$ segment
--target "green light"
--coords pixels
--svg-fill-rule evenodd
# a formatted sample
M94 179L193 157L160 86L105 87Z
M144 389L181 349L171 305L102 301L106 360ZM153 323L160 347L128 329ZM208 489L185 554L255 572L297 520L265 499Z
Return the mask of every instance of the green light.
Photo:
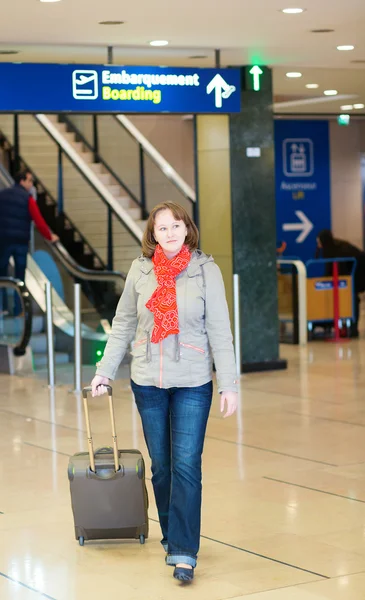
M249 72L253 77L253 87L254 91L260 91L261 87L260 77L264 74L262 70L258 65L254 65Z
M102 351L100 350L99 349L96 353L96 355L100 357L101 355L102 357Z
M350 123L350 115L346 114L340 114L337 119L339 125L342 126L348 126Z

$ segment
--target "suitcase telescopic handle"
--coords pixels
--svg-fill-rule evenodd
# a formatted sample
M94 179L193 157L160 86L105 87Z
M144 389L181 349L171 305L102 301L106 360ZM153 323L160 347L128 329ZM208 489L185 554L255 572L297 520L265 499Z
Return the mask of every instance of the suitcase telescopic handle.
M93 447L93 442L91 430L88 404L87 397L88 393L92 390L92 386L88 386L83 389L83 398L85 415L88 441L88 448L90 460L90 465L91 471L96 472L94 448ZM112 431L114 463L116 473L120 469L119 460L118 444L115 425L114 404L113 405L112 387L106 384L108 394L110 415Z

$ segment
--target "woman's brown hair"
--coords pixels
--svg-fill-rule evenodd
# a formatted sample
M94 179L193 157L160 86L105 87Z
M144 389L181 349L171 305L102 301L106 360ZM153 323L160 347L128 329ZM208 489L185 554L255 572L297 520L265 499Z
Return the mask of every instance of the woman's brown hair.
M183 221L187 229L187 234L185 242L191 252L192 252L198 248L199 234L198 229L189 215L183 207L173 202L165 202L159 204L153 208L149 216L142 241L142 252L145 257L151 258L154 254L157 243L154 237L154 230L156 215L163 210L170 210L177 221Z

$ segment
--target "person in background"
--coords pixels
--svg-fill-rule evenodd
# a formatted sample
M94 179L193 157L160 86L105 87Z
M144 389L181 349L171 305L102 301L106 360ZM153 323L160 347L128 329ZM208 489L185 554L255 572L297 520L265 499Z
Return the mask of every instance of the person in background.
M104 394L107 386L114 378L120 363L133 340L131 375L131 386L142 421L143 430L152 463L152 481L163 538L161 542L166 552L166 563L175 567L173 575L178 580L189 582L193 580L200 540L202 485L201 463L206 427L212 400L212 358L216 368L221 413L226 409L225 417L231 416L236 410L238 401L236 368L230 323L223 279L219 268L211 257L198 250L198 230L184 208L172 202L167 202L154 207L149 217L142 243L142 255L132 263L112 326L112 331L92 383L92 396Z
M360 311L360 293L365 291L365 252L348 242L340 239L334 238L331 230L322 230L317 237L317 258L321 253L323 258L356 258L356 264L354 277L355 311L353 326L351 332L351 337L359 338L359 332L358 327ZM338 269L339 275L350 275L353 268L353 261L338 262ZM333 263L326 264L326 275L332 276Z
M9 261L12 256L15 264L14 277L24 282L28 250L31 233L31 222L34 222L42 236L47 240L54 242L58 240L58 236L52 233L42 216L36 202L31 193L34 183L32 173L26 169L16 174L15 183L12 187L0 191L0 277L7 277ZM18 295L16 294L15 314L19 313L20 305Z

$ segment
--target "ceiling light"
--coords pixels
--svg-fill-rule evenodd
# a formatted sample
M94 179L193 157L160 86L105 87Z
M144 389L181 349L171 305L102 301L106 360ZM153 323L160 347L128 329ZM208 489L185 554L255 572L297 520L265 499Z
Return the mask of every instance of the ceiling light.
M337 50L342 51L350 51L354 50L355 47L352 45L339 45L341 46L337 46Z
M309 89L315 89L319 88L319 85L314 83L312 84L306 84L306 86L305 87Z
M338 91L336 90L325 90L324 93L325 96L336 96L338 93Z
M355 107L352 105L342 105L341 108L341 110L346 111L352 110Z
M168 45L169 42L166 40L154 40L156 41L151 41L150 44L152 46L164 46Z
M15 50L0 50L0 55L14 55L19 53L19 51Z
M365 107L365 105L361 103L357 104L354 104L353 107L355 109L364 109Z
M50 3L54 2L58 2L61 0L40 0L40 2L46 2Z
M321 28L319 29L315 29L311 30L312 33L319 34L331 33L335 31L333 29L325 28Z
M124 24L124 21L102 21L98 23L101 25L120 25Z
M300 78L302 77L302 73L298 72L288 72L287 74L286 72L286 77L291 78Z
M209 57L206 55L192 55L194 56L190 56L187 58L194 60L201 59L205 59Z
M304 12L305 10L306 9L298 8L285 8L280 11L286 14L300 14Z

